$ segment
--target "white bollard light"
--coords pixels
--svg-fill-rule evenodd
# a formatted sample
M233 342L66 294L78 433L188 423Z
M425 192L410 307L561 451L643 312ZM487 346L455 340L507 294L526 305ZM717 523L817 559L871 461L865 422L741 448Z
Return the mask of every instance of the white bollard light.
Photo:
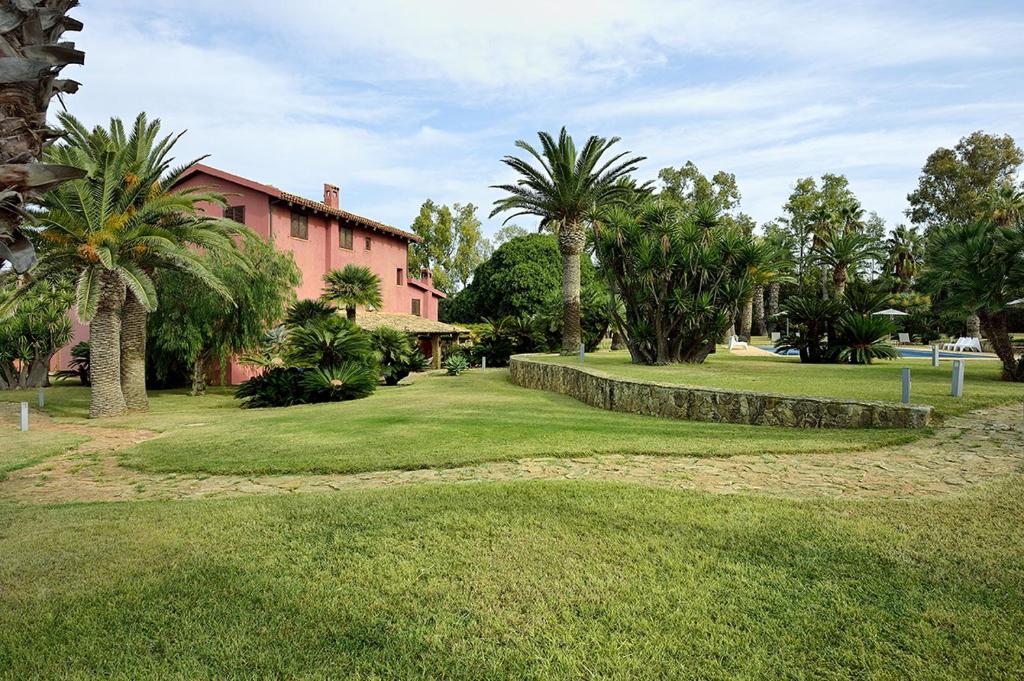
M910 368L902 368L902 385L901 402L904 404L910 404L911 386L911 372Z
M45 407L45 402L44 389L40 386L38 389L38 404L39 408Z
M481 358L482 363L481 367L482 369L486 369L487 368L487 364L486 355Z
M20 402L20 430L23 432L28 431L29 427L29 421L28 417L29 413L29 407L28 402Z
M962 397L963 391L965 364L965 360L954 360L953 363L952 379L951 384L951 396L958 397Z
M584 363L585 351L585 344L581 342L579 346L579 357L580 363Z
M935 344L936 345L932 345L932 367L939 367L939 345Z

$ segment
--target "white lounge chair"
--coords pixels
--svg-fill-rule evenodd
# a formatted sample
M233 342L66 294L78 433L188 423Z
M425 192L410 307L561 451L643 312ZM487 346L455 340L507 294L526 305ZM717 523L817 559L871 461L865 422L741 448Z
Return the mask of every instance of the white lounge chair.
M778 342L781 338L781 332L771 332L770 337L771 341L773 344Z
M954 350L958 346L964 341L964 337L960 337L954 342L948 342L942 345L942 350Z
M909 333L898 333L898 344L902 345L911 343L911 341Z
M965 351L982 352L981 342L979 338L975 337L965 337L960 347L960 351Z
M734 349L739 348L746 350L749 349L748 343L739 340L736 335L730 337L728 344L728 350L730 351Z

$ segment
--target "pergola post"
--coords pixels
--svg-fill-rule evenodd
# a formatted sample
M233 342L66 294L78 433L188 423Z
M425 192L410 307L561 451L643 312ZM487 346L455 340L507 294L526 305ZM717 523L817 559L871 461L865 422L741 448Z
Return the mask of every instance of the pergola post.
M441 353L440 334L431 334L432 362L432 369L441 369Z

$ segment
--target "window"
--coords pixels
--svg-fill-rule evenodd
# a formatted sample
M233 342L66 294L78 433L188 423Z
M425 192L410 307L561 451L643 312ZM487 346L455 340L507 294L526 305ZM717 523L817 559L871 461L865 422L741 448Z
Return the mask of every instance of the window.
M421 301L418 299L413 299L411 303L411 311L413 315L417 316L421 316Z
M292 237L305 240L308 239L308 216L297 213L293 211L291 215L291 229L290 234Z
M224 218L230 220L243 224L245 223L245 206L232 206L224 209Z
M401 287L404 283L404 279L403 275L404 273L402 268L397 268L396 279L396 284Z
M372 242L372 241L371 237L366 237L365 240L365 250L367 251L371 250Z
M344 249L351 250L353 249L353 232L351 227L339 226L339 239L340 247Z

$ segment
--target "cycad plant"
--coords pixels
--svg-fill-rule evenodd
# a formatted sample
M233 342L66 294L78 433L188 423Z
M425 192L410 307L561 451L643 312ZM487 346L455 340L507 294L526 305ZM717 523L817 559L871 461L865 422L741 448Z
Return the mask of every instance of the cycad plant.
M91 417L111 416L147 406L145 387L145 331L147 314L157 306L155 271L165 267L190 274L201 284L230 298L227 290L192 249L197 248L228 253L236 251L232 237L246 230L234 221L204 216L199 209L201 203L224 205L223 196L197 187L171 191L186 166L171 170L169 153L181 135L159 136L159 121L151 122L141 113L128 133L120 119L111 119L109 130L99 126L89 130L68 114L59 117L67 132L67 140L49 150L46 158L85 169L88 176L53 189L43 197L38 240L43 259L33 274L38 280L69 275L77 278L76 313L90 324L92 383Z
M370 341L377 358L381 373L386 385L392 386L397 384L412 372L425 370L428 362L409 334L386 326L381 326L370 332Z
M854 364L871 364L873 359L892 359L899 356L897 351L888 340L894 328L891 322L883 317L858 314L854 312L848 312L842 316L837 324L838 336L833 348L837 360Z
M844 307L843 302L835 299L826 299L809 293L789 297L781 306L788 317L791 327L790 333L782 336L775 346L777 350L784 352L797 349L802 363L821 363L830 360L826 338L827 330L843 312Z
M352 322L356 321L356 312L357 306L370 306L378 309L382 306L381 289L381 280L370 268L362 265L349 264L343 268L330 271L323 278L324 282L323 299L344 306L348 320Z
M84 53L75 49L74 43L60 40L65 31L79 31L83 27L80 22L67 16L68 11L78 5L77 0L21 0L3 3L0 39L4 47L0 77L0 98L2 102L3 133L0 137L0 163L4 171L0 175L0 267L8 260L17 272L26 272L36 261L34 246L20 228L27 215L26 206L37 201L41 193L67 180L82 177L85 173L77 167L52 163L39 163L45 145L55 138L55 133L47 124L47 111L52 97L77 92L78 82L57 77L65 65L84 63Z
M619 181L635 170L644 157L631 156L628 151L609 155L609 151L620 139L591 136L579 151L566 129L562 127L557 141L547 132L538 133L541 145L540 151L522 139L514 144L529 155L528 160L508 155L502 161L520 176L516 183L494 186L509 195L496 201L491 217L504 212L510 213L505 222L523 214L540 217L540 228L549 230L557 235L562 264L562 354L571 355L577 352L581 338L580 317L581 257L586 241L586 226L597 210L631 194L630 185Z

